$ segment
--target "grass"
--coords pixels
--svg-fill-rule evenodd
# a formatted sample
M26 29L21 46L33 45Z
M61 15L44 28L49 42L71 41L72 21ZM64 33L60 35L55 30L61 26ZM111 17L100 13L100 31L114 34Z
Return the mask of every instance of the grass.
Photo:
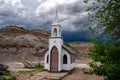
M16 80L16 77L11 75L10 71L6 70L3 70L2 73L4 74L0 76L0 80Z
M40 71L44 71L45 70L44 67L45 66L37 65L33 68L39 70Z
M30 76L33 76L34 73L40 71L44 71L45 70L44 67L45 66L37 65L31 69L35 69L36 70L26 71L19 71L19 74L30 74Z
M7 75L5 76L11 75L10 72L11 71L5 70L1 72L4 74L2 75Z
M19 71L20 74L26 74L34 72L32 71L34 70L30 71Z

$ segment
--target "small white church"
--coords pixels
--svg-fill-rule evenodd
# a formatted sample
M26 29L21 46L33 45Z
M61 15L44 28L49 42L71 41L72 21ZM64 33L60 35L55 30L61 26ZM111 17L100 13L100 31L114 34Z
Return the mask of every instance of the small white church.
M69 47L65 45L64 46L63 40L61 34L61 30L62 26L59 24L58 19L57 11L56 10L55 20L51 26L51 37L49 39L49 46L47 50L45 51L45 55L44 60L45 58L44 62L45 70L52 72L55 72L68 71L72 70L75 66L75 59L76 53L74 49Z

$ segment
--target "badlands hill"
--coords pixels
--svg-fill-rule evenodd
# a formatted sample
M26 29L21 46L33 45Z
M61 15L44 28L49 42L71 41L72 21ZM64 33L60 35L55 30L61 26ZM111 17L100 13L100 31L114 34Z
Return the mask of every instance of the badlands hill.
M11 26L7 26L4 28L0 29L0 63L9 62L17 61L21 61L22 59L26 59L31 61L35 61L40 58L43 58L44 54L43 53L48 46L48 42L49 36L50 34L46 31L38 29L34 30L29 30L22 28L24 27ZM92 45L92 43L84 42L70 42L72 43L67 43L67 45L77 50L78 52L79 50L80 59L84 60L85 58L86 60L89 50L89 49Z
M0 62L13 61L19 61L23 58L29 59L30 60L34 60L34 56L42 53L42 50L43 52L46 48L48 44L49 33L47 31L41 30L28 30L21 27L13 26L7 26L4 28L0 29ZM41 56L40 54L39 56Z

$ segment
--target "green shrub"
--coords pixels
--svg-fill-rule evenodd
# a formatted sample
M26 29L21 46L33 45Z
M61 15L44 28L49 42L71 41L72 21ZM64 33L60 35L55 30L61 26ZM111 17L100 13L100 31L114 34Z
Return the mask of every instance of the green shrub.
M6 76L2 75L4 76L0 76L0 80L16 80L16 77L14 76Z
M44 66L38 65L37 65L33 68L41 71L44 71Z
M5 70L1 72L4 74L2 75L7 75L5 76L10 75L10 71L6 70Z

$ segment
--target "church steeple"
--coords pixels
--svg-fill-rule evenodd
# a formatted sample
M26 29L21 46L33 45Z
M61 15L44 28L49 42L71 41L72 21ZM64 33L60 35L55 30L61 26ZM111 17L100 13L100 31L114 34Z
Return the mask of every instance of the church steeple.
M61 25L59 24L58 15L57 9L55 12L55 18L51 26L52 28L51 33L51 37L61 37Z
M55 22L53 23L59 23L58 18L58 13L56 8L55 18Z

